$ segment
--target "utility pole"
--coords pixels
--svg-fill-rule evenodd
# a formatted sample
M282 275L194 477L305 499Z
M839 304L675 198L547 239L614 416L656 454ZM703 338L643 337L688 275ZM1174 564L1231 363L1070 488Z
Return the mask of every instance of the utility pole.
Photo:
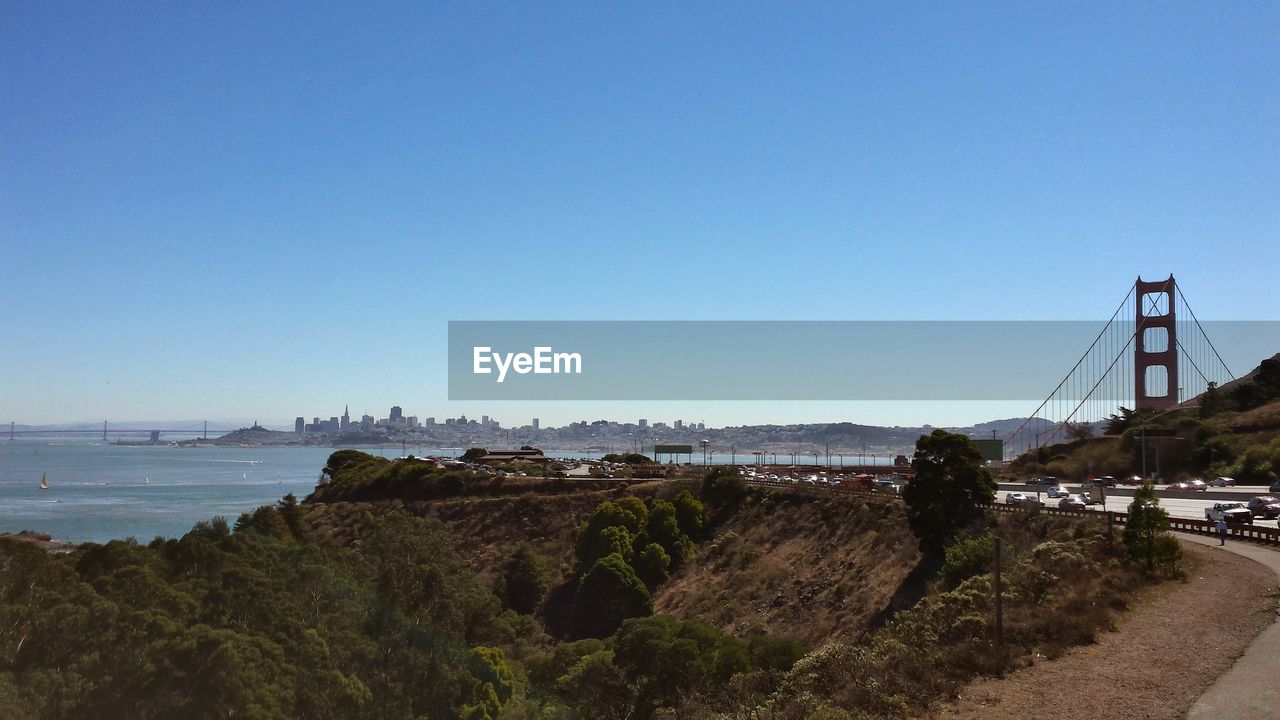
M997 647L1003 648L1003 620L1002 597L1001 567L1002 561L1002 538L995 538L994 559L995 564L994 571L995 613L995 634Z

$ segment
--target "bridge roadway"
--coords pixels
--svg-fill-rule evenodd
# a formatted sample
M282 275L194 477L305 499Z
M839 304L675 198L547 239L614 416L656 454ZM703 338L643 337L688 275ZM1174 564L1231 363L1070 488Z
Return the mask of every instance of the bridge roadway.
M1161 507L1167 510L1171 517L1203 520L1205 509L1219 502L1247 502L1251 497L1269 495L1268 486L1239 486L1231 488L1213 488L1204 492L1186 492L1170 493L1157 488ZM1106 510L1125 512L1133 494L1133 487L1107 487ZM997 502L1003 503L1007 492L1020 492L1034 496L1036 487L1018 483L1000 483ZM1058 499L1049 497L1042 492L1039 498L1049 507L1057 507ZM1265 520L1256 517L1255 526L1277 526L1277 520ZM1088 491L1077 484L1064 484L1066 488L1074 494ZM1095 504L1091 509L1102 509Z

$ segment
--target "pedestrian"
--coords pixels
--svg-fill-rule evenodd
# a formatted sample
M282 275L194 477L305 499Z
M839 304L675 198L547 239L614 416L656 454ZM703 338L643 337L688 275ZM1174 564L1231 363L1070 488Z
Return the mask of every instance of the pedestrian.
M1220 539L1220 545L1225 545L1225 541L1227 537L1227 524L1224 518L1220 517L1217 521L1215 526Z

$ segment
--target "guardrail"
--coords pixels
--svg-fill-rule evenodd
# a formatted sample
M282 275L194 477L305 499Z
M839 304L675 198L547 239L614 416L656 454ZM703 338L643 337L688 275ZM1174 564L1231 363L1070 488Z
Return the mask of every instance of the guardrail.
M1110 515L1111 522L1117 525L1125 525L1129 513L1115 511L1083 510L1067 510L1023 504L991 503L978 506L998 512L1037 512L1049 515L1107 520ZM1229 539L1246 540L1271 545L1280 545L1280 527L1261 527L1248 524L1229 523L1227 528ZM1216 537L1217 531L1214 522L1205 520L1171 517L1168 520L1168 529L1172 531Z

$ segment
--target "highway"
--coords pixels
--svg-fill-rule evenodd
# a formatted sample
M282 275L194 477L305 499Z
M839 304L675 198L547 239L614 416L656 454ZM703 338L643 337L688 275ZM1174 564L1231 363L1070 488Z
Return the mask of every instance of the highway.
M1256 495L1269 495L1267 486L1240 486L1226 489L1215 488L1205 492L1182 493L1172 496L1157 488L1161 507L1167 510L1171 517L1204 520L1204 509L1218 502L1245 501ZM1131 500L1133 488L1129 487L1107 488L1106 510L1125 512ZM1035 496L1035 487L1013 483L1001 483L997 501L1003 503L1007 492L1020 492ZM1058 499L1049 497L1042 492L1039 497L1047 506L1056 508ZM1277 520L1266 520L1255 518L1255 525L1266 527L1277 527ZM1063 484L1072 494L1088 492L1077 484ZM1097 505L1091 505L1088 509L1103 509Z

